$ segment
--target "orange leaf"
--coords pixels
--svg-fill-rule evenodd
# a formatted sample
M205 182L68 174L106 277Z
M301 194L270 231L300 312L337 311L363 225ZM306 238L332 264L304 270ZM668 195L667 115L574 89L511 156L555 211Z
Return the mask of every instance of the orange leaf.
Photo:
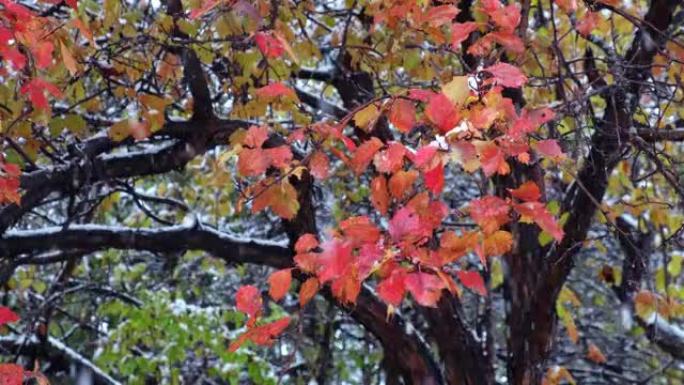
M262 300L261 295L256 287L252 285L244 285L239 288L236 295L236 306L238 310L246 314L251 318L256 316L261 310L262 306Z
M477 243L478 239L476 232L469 232L459 235L452 231L448 231L443 233L440 239L440 249L439 251L442 258L446 263L454 261L473 249Z
M292 219L297 213L300 206L297 197L297 192L287 179L285 178L278 183L274 183L257 193L252 205L252 212L255 213L260 211L267 207L271 208L275 214L284 219Z
M295 92L292 88L288 87L282 82L276 82L268 85L255 90L255 95L259 98L261 98L269 101L280 97L287 98L295 100L297 97Z
M347 239L355 245L359 245L365 243L374 243L378 241L380 237L380 231L370 220L367 216L354 216L356 217L351 217L341 222L339 226Z
M67 69L72 76L78 74L78 64L76 60L71 52L65 44L61 41L60 48L61 56L64 64Z
M359 146L354 153L351 162L351 167L357 176L358 175L362 174L367 168L376 152L384 145L377 137L373 137L366 141Z
M416 112L414 103L405 99L395 99L392 104L389 115L389 120L401 133L409 133L415 125L416 121Z
M587 358L595 363L600 364L607 362L606 358L599 348L594 344L590 343L588 347L587 356Z
M482 229L486 234L490 234L496 231L504 224L510 221L509 212L511 207L503 200L495 196L488 196L471 201L469 208L471 217Z
M298 253L302 253L310 251L318 246L318 241L315 235L310 233L307 233L300 236L295 244L295 251Z
M541 193L539 188L535 182L531 181L527 181L516 189L508 189L512 196L521 200L526 201L538 201L541 197Z
M416 170L410 170L406 171L402 170L397 172L390 178L389 183L389 191L393 197L399 200L406 196L411 194L412 190L412 186L416 179L418 178L419 174Z
M339 277L332 282L331 289L332 293L340 302L354 304L361 289L361 283L358 278L355 265L350 266L350 271Z
M485 258L486 257L503 255L504 254L511 250L513 242L512 234L508 231L498 230L484 239L483 246L483 250Z
M291 268L279 270L270 275L268 279L269 285L269 294L274 301L279 301L286 295L289 290L292 281Z
M372 179L371 184L371 202L376 209L383 215L387 213L389 206L389 197L387 184L387 180L383 175L379 175Z
M309 278L301 285L299 293L299 299L300 307L304 307L315 295L318 292L319 286L318 280L314 277Z

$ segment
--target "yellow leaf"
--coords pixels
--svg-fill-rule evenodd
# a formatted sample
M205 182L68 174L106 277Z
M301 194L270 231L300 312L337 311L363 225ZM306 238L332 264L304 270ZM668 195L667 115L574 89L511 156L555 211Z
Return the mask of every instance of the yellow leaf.
M79 71L77 62L71 52L66 45L62 42L60 42L60 48L62 59L66 68L72 76L76 75Z
M649 291L645 290L641 290L635 297L634 301L636 314L642 319L647 320L656 310L656 303L657 299L655 294Z
M455 76L450 82L443 85L442 87L442 91L449 99L452 103L460 105L464 103L468 96L470 91L468 84L468 76Z
M124 119L116 123L109 128L108 134L111 139L115 141L121 141L128 137L130 132L130 127L128 119Z
M370 104L356 113L353 118L355 124L359 127L367 131L371 130L373 125L377 119L379 115L378 108L374 104Z

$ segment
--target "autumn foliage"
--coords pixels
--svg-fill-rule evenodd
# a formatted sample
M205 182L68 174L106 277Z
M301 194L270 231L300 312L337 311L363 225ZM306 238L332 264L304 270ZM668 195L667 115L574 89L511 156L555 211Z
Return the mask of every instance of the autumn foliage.
M600 271L590 278L621 305L623 326L681 359L676 323L669 323L684 313L676 280L682 264L667 253L679 252L682 220L671 197L682 198L680 149L668 143L684 141L681 74L684 56L681 34L684 9L674 0L631 1L379 0L354 2L207 0L144 2L49 0L34 2L0 0L0 80L0 134L4 140L0 163L0 253L3 290L19 287L38 273L21 266L61 264L47 284L25 285L11 303L20 303L34 289L46 303L58 300L73 276L91 270L78 268L85 255L113 249L141 251L166 258L163 267L173 270L188 250L199 250L232 266L251 263L270 266L266 273L239 273L240 285L227 285L234 295L235 318L227 317L229 359L255 346L271 346L290 330L315 329L303 321L319 294L372 333L383 350L387 384L492 385L502 378L514 385L575 383L570 368L548 365L560 325L587 362L610 371L611 356L596 339L584 338L574 315L584 304L568 283L580 251L591 248L603 254L580 268ZM54 328L50 316L69 312L44 304L39 315L25 321L7 307L0 307L0 330L17 334L19 321L43 343ZM19 385L30 379L47 384L42 372L8 362L0 365L0 384ZM112 282L129 273L142 282L152 274L125 267L105 274ZM77 280L77 285L143 306L140 301ZM315 378L322 385L331 364L321 355ZM420 323L432 346L404 325L411 322ZM603 255L625 254L622 268L612 266ZM651 266L657 269L654 287L642 287ZM96 271L115 257L107 255L91 263ZM476 315L477 329L462 318L466 311ZM653 249L665 256L658 263L648 260ZM277 238L274 242L252 239L252 233ZM672 333L658 339L658 328ZM506 375L495 366L505 361Z

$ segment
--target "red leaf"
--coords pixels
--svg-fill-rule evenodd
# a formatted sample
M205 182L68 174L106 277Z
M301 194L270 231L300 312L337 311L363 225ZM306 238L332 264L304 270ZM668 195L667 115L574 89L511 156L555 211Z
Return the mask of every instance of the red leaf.
M503 175L510 173L510 167L506 161L504 152L494 142L490 142L479 147L479 151L481 166L486 176L490 176L496 173Z
M485 197L471 201L469 208L471 217L482 229L486 233L492 233L500 228L504 224L510 221L509 215L510 207L503 199L495 196L485 196Z
M549 139L547 140L543 140L535 143L534 147L537 153L545 157L556 159L560 159L565 157L565 155L555 139Z
M232 352L236 351L244 342L251 341L258 345L269 346L273 343L273 339L283 332L288 326L290 322L290 317L285 317L276 321L250 329L235 340L229 347L229 351Z
M219 0L206 0L199 8L193 9L191 10L189 16L190 20L193 20L202 16L211 10L219 4Z
M494 23L503 30L509 32L513 32L520 22L521 19L520 8L518 4L511 4L505 7L501 7L490 13L489 15Z
M385 247L379 242L375 243L364 243L359 250L357 261L359 278L360 277L364 279L371 273L377 262L381 261L385 254Z
M30 48L36 60L36 64L38 68L45 68L49 67L52 63L52 57L54 46L52 42L48 41L44 41L36 44Z
M405 286L412 295L418 304L425 306L434 307L441 296L441 292L444 287L443 281L436 276L431 274L420 272L414 272L407 275L405 279Z
M405 99L395 99L390 109L389 118L390 122L402 133L408 133L415 126L416 120L416 112L414 103Z
M422 168L430 164L430 163L436 154L438 149L437 146L431 145L426 145L417 150L415 154L410 154L411 160L418 168Z
M268 137L268 127L264 126L251 126L248 130L243 141L242 145L252 148L260 148L267 139Z
M451 31L451 44L453 49L455 50L459 49L462 42L467 39L470 34L478 28L477 24L474 22L467 22L465 23L453 23Z
M527 82L527 78L523 72L519 68L509 64L501 62L483 69L485 71L491 73L498 83L505 87L516 88L523 86Z
M310 173L317 179L321 180L326 179L329 175L329 164L330 162L326 154L319 150L314 152L311 157L309 164Z
M550 108L539 108L541 109L529 110L525 109L520 117L516 119L512 127L508 131L508 135L514 140L522 139L524 135L535 131L538 127L547 122L555 118L555 112Z
M422 236L418 233L421 228L420 220L419 217L413 208L409 207L403 207L397 211L389 223L389 231L390 235L395 242L402 241L405 237L410 236L410 240L414 240L416 236Z
M23 367L15 364L4 363L0 365L0 385L22 385L24 378L24 371Z
M436 28L441 26L452 21L461 11L455 6L449 5L432 6L426 13L423 18L424 22L428 22L430 26Z
M467 288L474 291L482 296L486 296L487 292L484 281L482 277L478 272L474 271L470 271L458 270L457 275L462 284Z
M403 159L407 149L399 142L391 142L386 150L384 150L376 154L374 158L374 164L378 172L393 173L403 168Z
M246 314L251 318L257 315L261 310L262 304L262 300L261 295L259 291L255 286L251 285L246 285L240 287L237 292L236 297L236 306L238 310Z
M47 91L55 97L61 97L62 95L61 91L54 85L40 78L34 78L21 87L21 94L28 94L29 98L36 109L41 109L45 110L49 108L48 102L45 93Z
M8 323L13 323L19 321L19 316L14 312L10 309L6 307L0 307L0 326L4 325Z
M285 52L285 48L282 43L279 39L273 36L271 32L258 32L255 36L255 41L258 47L262 53L266 58L277 58L281 56Z
M374 243L378 241L380 237L380 230L371 221L367 216L354 216L356 217L351 217L341 222L339 226L347 239L354 245L360 245L366 243Z
M269 100L281 97L287 98L296 99L296 94L294 90L281 82L276 82L260 88L255 91L257 97Z
M245 148L239 153L237 167L238 165L238 171L241 176L255 176L263 174L268 168L270 164L270 160L263 150L259 148L255 149Z
M429 90L415 89L411 89L408 93L408 97L414 100L422 102L428 102L428 101L432 96L436 95L435 92Z
M347 268L352 264L353 258L351 245L336 239L324 242L321 246L323 250L319 259L321 267L320 271L318 274L319 281L322 283L339 278L344 274Z
M444 184L444 167L441 162L437 166L430 170L424 173L425 184L432 193L436 195L440 194L443 188Z
M359 175L363 173L369 165L375 154L383 145L382 141L381 141L376 137L372 137L372 138L362 143L356 150L351 160L351 167L356 174Z
M298 254L303 253L310 251L318 246L318 241L315 235L310 233L307 233L300 236L295 244L295 250Z
M518 35L512 32L502 31L495 31L497 32L492 32L486 35L486 37L494 41L500 45L503 46L506 51L511 53L520 54L524 53L525 47L523 42Z
M431 96L425 109L425 113L431 123L437 127L442 134L446 133L456 126L456 125L460 120L460 114L454 105L444 93L439 93Z
M535 182L531 181L527 181L516 189L508 189L512 196L516 198L520 199L524 201L535 201L539 200L541 196L541 192L538 186Z
M286 295L289 290L292 281L291 268L279 270L270 275L268 279L269 285L269 294L274 301L279 301Z
M401 303L406 292L406 286L405 282L406 274L405 270L401 268L397 268L386 278L378 284L377 289L378 296L385 302L397 308Z
M563 230L549 211L541 202L526 202L524 203L514 205L514 209L523 217L531 219L543 230L549 234L560 243L564 235Z
M554 4L555 2L566 14L573 13L577 10L577 1L575 0L554 0Z
M287 167L290 163L292 159L292 153L290 148L287 144L270 149L264 150L264 154L270 162L270 165L274 167L281 168Z
M4 59L10 61L15 70L20 70L24 68L26 64L26 57L17 49L13 47L7 46L0 46L0 54Z
M592 31L596 28L600 20L600 15L596 12L588 12L582 16L576 25L576 29L581 35L586 36L590 35Z

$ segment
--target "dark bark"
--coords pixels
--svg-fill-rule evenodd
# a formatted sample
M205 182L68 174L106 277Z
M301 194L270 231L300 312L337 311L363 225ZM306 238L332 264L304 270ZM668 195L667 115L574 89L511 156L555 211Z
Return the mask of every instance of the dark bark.
M527 265L527 275L539 275L540 281L533 286L523 285L525 298L525 305L519 306L522 310L522 320L510 324L522 324L522 330L509 332L514 340L510 346L509 357L514 359L509 364L510 383L517 385L532 385L541 383L547 359L551 349L557 321L555 303L561 289L574 265L574 257L580 249L606 190L609 176L620 159L621 152L628 141L628 131L632 125L632 117L637 105L643 82L656 52L665 44L665 33L678 2L673 0L653 0L645 17L645 27L636 31L633 43L624 58L625 69L619 74L622 78L621 82L605 89L602 95L606 103L603 119L597 119L590 152L582 165L576 181L563 201L563 211L570 213L564 228L565 236L560 244L552 246L547 257L541 265L533 263ZM535 271L540 273L529 274ZM525 292L528 287L531 291Z

